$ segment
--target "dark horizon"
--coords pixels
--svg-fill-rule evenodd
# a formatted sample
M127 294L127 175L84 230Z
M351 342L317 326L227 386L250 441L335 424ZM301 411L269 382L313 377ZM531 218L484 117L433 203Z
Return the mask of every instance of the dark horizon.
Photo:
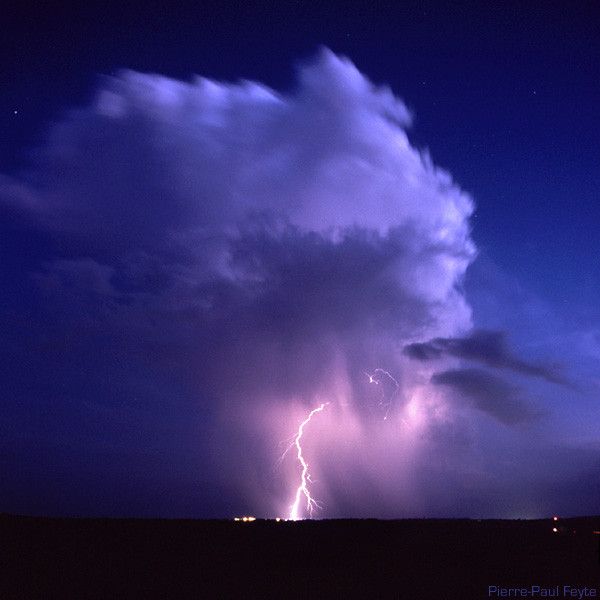
M3 597L44 597L57 592L64 597L111 597L115 595L131 598L165 597L192 598L207 594L223 597L279 598L332 597L393 597L415 595L421 599L507 597L500 589L536 591L525 595L541 598L541 589L560 592L568 598L574 589L579 598L598 595L598 536L591 533L600 528L600 518L571 520L555 533L550 522L513 521L446 521L424 522L337 521L284 523L264 522L241 524L231 522L65 521L57 523L43 519L30 521L0 519L4 540L12 551L4 564L10 576L0 581Z

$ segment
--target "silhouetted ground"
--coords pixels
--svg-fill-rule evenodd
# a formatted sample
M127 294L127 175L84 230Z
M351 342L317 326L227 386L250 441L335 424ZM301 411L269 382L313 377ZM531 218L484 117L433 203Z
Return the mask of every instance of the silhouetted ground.
M530 588L534 585L555 589L559 585L559 597L565 597L563 585L594 588L600 598L599 536L591 532L600 530L600 517L559 520L560 532L552 533L553 521L403 520L399 521L345 520L290 522L258 521L247 523L229 521L48 519L0 515L0 545L2 550L0 598L74 598L282 598L401 598L480 599L501 596L489 595L488 586Z

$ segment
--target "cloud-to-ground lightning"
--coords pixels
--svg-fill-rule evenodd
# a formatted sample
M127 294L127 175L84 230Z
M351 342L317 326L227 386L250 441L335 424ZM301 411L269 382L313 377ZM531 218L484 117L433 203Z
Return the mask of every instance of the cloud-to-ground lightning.
M372 374L365 371L365 375L367 375L370 384L374 384L379 385L383 381L382 377L386 377L392 382L395 387L393 394L389 396L386 396L385 391L382 391L382 397L379 405L385 409L384 420L387 420L394 397L400 388L399 382L387 371L377 367Z
M310 476L308 463L304 457L301 442L305 427L311 420L314 415L322 411L330 403L326 402L311 411L304 421L300 425L295 436L293 445L295 445L297 452L297 458L302 468L300 483L296 491L294 502L290 508L289 520L298 520L301 518L300 511L301 502L303 495L306 500L306 510L311 517L315 508L321 508L319 502L312 497L309 489L309 485L312 481Z
M300 482L296 490L293 503L290 508L289 520L298 520L302 518L301 513L302 499L306 499L306 511L311 518L315 508L321 508L320 503L311 496L309 485L312 481L309 470L309 466L304 456L301 442L304 434L304 430L315 414L322 412L329 403L327 402L321 404L310 412L306 418L301 422L296 433L291 439L284 442L288 444L278 461L279 465L291 449L296 447L296 457L301 467ZM378 385L383 383L387 377L395 387L394 392L389 396L382 389L382 398L379 405L385 409L384 420L387 420L394 396L400 388L399 382L387 371L381 368L376 368L372 373L364 372L370 383Z

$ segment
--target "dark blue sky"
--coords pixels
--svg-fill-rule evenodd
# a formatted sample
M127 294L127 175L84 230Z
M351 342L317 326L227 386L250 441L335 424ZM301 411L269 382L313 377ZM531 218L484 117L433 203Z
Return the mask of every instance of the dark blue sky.
M154 125L138 130L138 121L114 136L133 141L106 158L102 123L67 112L76 107L88 107L104 87L102 76L116 76L123 69L188 81L196 74L218 81L255 80L291 97L302 94L296 71L324 47L347 58L374 84L388 85L415 116L407 132L411 145L429 151L435 164L446 170L477 206L470 220L479 258L468 268L465 293L476 330L500 331L511 342L501 349L483 346L481 356L492 351L556 366L570 385L545 388L538 380L524 384L527 396L553 415L548 426L539 425L540 455L534 460L544 463L544 447L566 423L558 461L567 466L569 452L582 452L584 469L571 477L599 468L598 438L594 437L600 383L596 374L600 355L600 10L595 2L481 3L390 2L339 5L339 3L191 3L176 9L157 2L9 8L0 40L0 176L49 193L49 208L28 216L27 192L1 206L3 368L7 426L2 452L10 459L6 483L13 491L5 508L23 511L222 515L244 506L238 487L225 484L211 496L209 480L227 458L212 459L219 400L208 400L200 411L190 398L223 394L188 337L200 340L203 350L231 358L243 348L260 321L261 329L302 338L316 323L312 304L287 310L290 298L275 294L224 333L213 321L199 323L193 309L163 329L160 321L164 304L115 316L111 302L123 307L168 287L170 307L184 303L172 276L203 258L159 252L146 241L160 235L157 223L149 224L137 247L122 240L143 229L154 219L159 223L170 219L158 198L168 197L170 167L148 151L147 174L116 172L114 185L90 200L91 217L61 208L60 197L91 196L133 155L144 154L143 138ZM351 264L364 251L375 264L398 251L390 237L372 257L358 241L327 250L301 234L304 220L282 246L244 239L240 250L254 257L278 282L294 272L305 290L311 269L303 261L320 264L318 274L331 273L331 264ZM94 157L111 168L91 174L89 180L64 169L59 148L73 144L87 166ZM144 218L143 227L111 226L118 209L106 208L107 215L95 222L105 195L132 205L152 197L139 213L132 209L119 222ZM506 415L489 407L500 395L519 405L510 385L492 378L484 395L473 400L477 409L493 415ZM436 381L452 381L456 391L478 395L481 376L468 365L461 372L447 369ZM487 500L497 483L477 483L482 492L464 503L466 513L506 514ZM209 289L234 314L249 308L222 281ZM48 470L64 469L65 485L43 483L40 455L48 460ZM147 423L137 443L126 436L138 410L146 415ZM83 395L93 397L95 417L73 418ZM114 462L130 465L145 475L132 487ZM491 361L476 354L458 358L501 369L517 360ZM369 295L347 312L355 317L379 306ZM557 491L557 505L573 512L577 496ZM436 504L432 499L427 510L460 514L460 505ZM352 269L338 271L340 288L361 285L352 279ZM45 293L65 284L74 296L49 300ZM523 442L498 435L498 444L508 452ZM62 497L78 488L83 497L65 509ZM533 500L529 513L515 499L515 511L526 516L543 510ZM213 336L236 340L234 352L213 342ZM119 333L126 320L140 319L140 330ZM106 479L124 502L109 504ZM204 387L195 385L190 364L206 377ZM193 449L194 426L203 431L201 448ZM379 290L392 303L400 300L382 282ZM370 354L365 349L348 351L348 362ZM146 510L134 498L151 487ZM273 257L285 254L293 262L284 269ZM485 423L471 436L495 435ZM73 138L55 123L74 123ZM287 324L297 319L306 325L301 334ZM338 503L348 514L362 514L349 503ZM590 489L582 491L585 507L593 506ZM89 319L74 323L72 316L89 310ZM417 488L430 489L429 479L417 477ZM107 419L101 435L92 418ZM144 260L155 265L140 267L137 253L146 252ZM385 502L373 514L393 514ZM524 465L518 476L525 478L533 464ZM4 195L10 196L8 179L1 181ZM48 438L33 450L31 439ZM169 395L171 405L165 407L160 398ZM540 480L540 490L556 483ZM438 338L454 337L441 328ZM343 313L338 326L347 331ZM145 453L148 440L157 444Z

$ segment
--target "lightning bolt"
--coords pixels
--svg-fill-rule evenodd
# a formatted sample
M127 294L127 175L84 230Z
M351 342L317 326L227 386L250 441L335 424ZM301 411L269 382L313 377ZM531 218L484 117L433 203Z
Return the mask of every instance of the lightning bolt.
M298 429L293 442L288 449L295 446L297 459L301 466L301 474L300 483L296 491L294 502L290 507L289 520L300 520L300 508L302 497L306 498L306 508L311 518L315 508L322 508L321 504L311 496L308 483L312 483L310 476L308 464L303 455L301 441L304 433L304 429L315 414L322 412L329 403L322 403L322 404L310 412L306 418L300 425Z
M387 371L377 367L372 374L365 371L364 373L368 378L370 384L380 385L381 381L381 375L385 376L391 380L395 386L395 390L391 397L387 399L384 390L379 405L386 408L384 420L387 420L393 399L400 387L399 382Z
M312 481L309 470L309 466L304 456L301 442L303 437L305 428L316 414L322 412L330 402L326 402L311 410L307 417L301 422L295 435L290 439L280 442L287 445L276 464L281 463L292 448L296 448L296 457L301 467L300 482L296 490L293 503L290 507L289 520L301 520L301 507L303 496L306 502L306 511L311 518L314 510L322 508L321 504L311 496L309 485ZM400 388L399 382L387 371L377 367L372 373L364 372L368 379L370 384L380 385L386 376L395 385L395 392L387 399L386 394L382 389L382 398L379 404L386 409L384 420L386 420L395 395Z

